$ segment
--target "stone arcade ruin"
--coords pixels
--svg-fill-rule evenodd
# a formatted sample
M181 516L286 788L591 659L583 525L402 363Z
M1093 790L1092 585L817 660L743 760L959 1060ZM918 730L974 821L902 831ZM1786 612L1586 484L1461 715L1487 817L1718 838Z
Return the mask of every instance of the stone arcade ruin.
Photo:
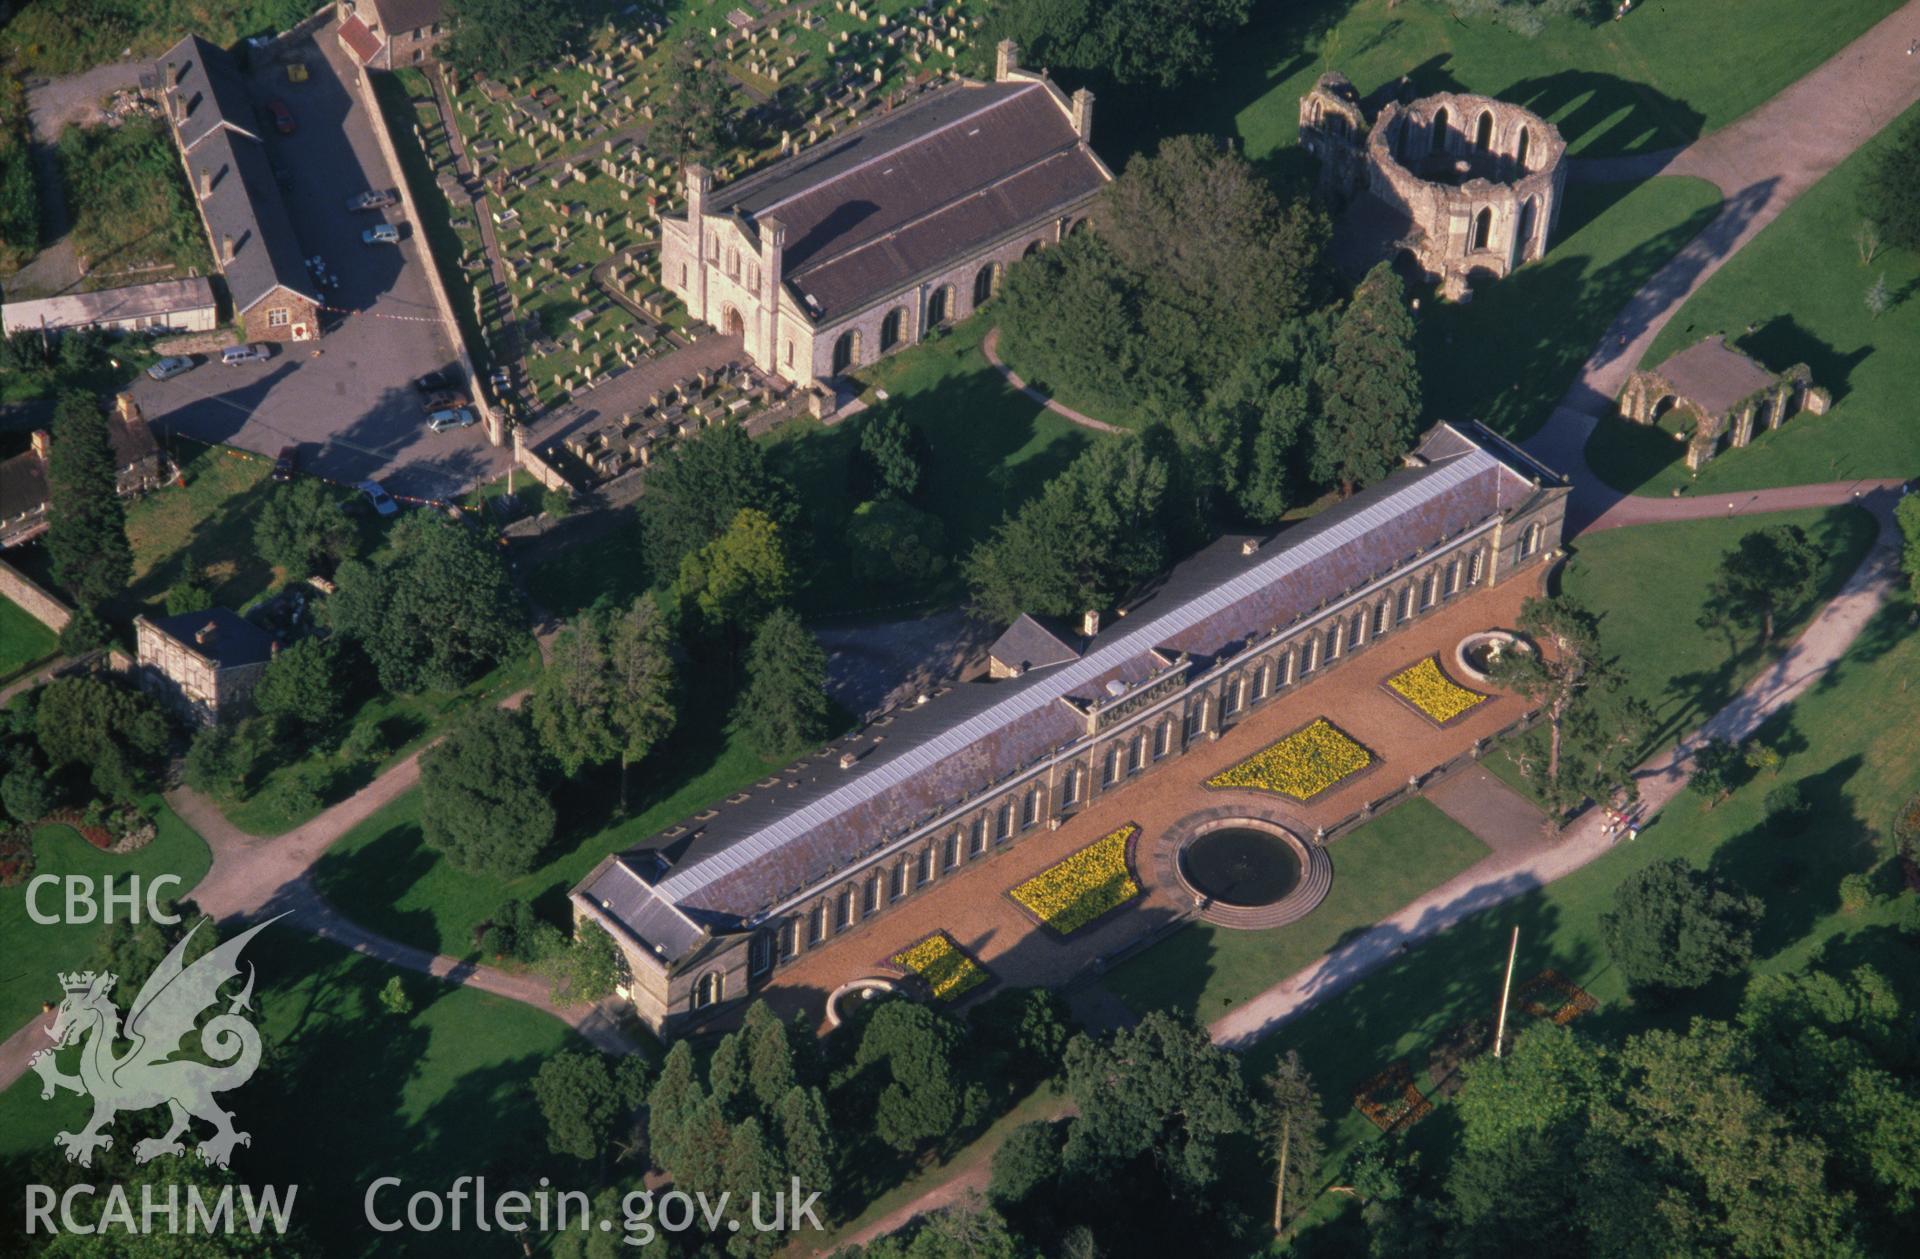
M1475 279L1498 279L1545 252L1555 227L1566 176L1565 145L1556 127L1522 107L1483 96L1445 92L1406 102L1388 101L1369 122L1364 101L1343 74L1329 71L1300 101L1300 143L1321 161L1324 183L1346 196L1363 195L1378 204L1359 208L1396 224L1387 235L1406 247L1449 300L1468 300Z
M1824 415L1830 404L1829 391L1813 384L1808 366L1799 363L1783 372L1772 372L1716 334L1678 352L1653 369L1634 372L1619 396L1619 414L1630 422L1654 426L1673 413L1685 423L1674 437L1687 443L1685 465L1695 472L1726 446L1737 449L1801 411Z

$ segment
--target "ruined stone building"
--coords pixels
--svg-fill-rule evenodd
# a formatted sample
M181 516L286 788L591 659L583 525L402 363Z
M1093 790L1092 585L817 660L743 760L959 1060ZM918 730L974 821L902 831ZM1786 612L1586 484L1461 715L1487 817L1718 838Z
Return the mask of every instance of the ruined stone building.
M954 872L1075 814L1152 766L1228 729L1249 713L1448 604L1537 568L1559 545L1568 491L1565 481L1480 425L1434 427L1394 475L1323 513L1272 536L1225 538L1178 566L1104 628L1091 616L1076 632L1025 617L994 647L992 677L945 688L770 776L758 786L600 863L571 893L576 919L601 924L618 943L632 975L622 989L650 1028L674 1035L742 1002L780 968L905 903Z
M1545 253L1556 226L1566 177L1564 141L1554 125L1517 105L1470 93L1441 93L1406 102L1389 101L1369 120L1362 98L1344 75L1329 71L1300 99L1300 143L1321 161L1325 183L1344 195L1369 198L1381 225L1382 244L1404 246L1447 298L1465 300L1476 282L1498 279Z
M685 169L686 211L662 219L661 282L685 303L694 319L743 338L747 355L759 369L803 384L840 375L921 340L933 329L966 317L996 291L1006 266L1073 231L1111 174L1091 149L1092 95L1082 89L1069 99L1041 75L1020 69L1015 45L1001 44L993 83L959 80L718 188L704 166Z
M157 65L162 104L181 155L190 188L226 289L232 313L249 341L304 341L320 336L320 305L255 119L248 91L233 58L197 35L189 35L164 53Z
M206 610L159 618L135 617L137 670L142 688L173 708L185 720L203 725L242 718L252 712L252 694L273 655L273 637L228 608L213 607Z
M1809 367L1799 363L1777 374L1726 343L1724 337L1716 334L1682 350L1652 369L1634 372L1619 398L1619 414L1630 422L1667 427L1686 444L1685 466L1696 471L1724 448L1741 448L1802 410L1823 415L1831 402L1828 391L1813 384Z

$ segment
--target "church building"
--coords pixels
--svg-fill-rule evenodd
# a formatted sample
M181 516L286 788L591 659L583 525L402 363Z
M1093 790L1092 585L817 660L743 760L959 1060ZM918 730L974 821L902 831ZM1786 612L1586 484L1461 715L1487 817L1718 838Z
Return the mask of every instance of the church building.
M662 218L661 282L684 302L692 316L719 331L742 336L747 355L760 370L804 385L858 368L970 314L996 292L1006 266L1074 231L1112 174L1091 149L1092 93L1082 89L1069 98L1042 75L1019 68L1017 46L1004 40L998 49L994 82L957 80L727 185L716 187L709 171L696 163L685 168L686 211Z

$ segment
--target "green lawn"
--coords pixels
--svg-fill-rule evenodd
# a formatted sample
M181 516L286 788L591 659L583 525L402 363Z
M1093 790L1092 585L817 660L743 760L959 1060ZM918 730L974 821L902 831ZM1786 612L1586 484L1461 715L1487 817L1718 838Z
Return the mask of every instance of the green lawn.
M536 871L509 881L460 872L423 844L420 829L420 793L412 790L374 814L335 844L313 870L317 887L349 918L403 942L460 957L477 956L473 931L511 898L528 903L557 924L570 921L565 893L606 854L622 850L769 774L770 766L724 729L726 705L712 696L696 695L682 707L682 725L659 751L633 769L629 814L623 819L611 819L615 781L609 771L592 773L564 787L563 818L590 819L561 836Z
M130 618L136 613L163 614L167 590L178 581L189 556L202 566L216 603L238 609L278 586L286 578L258 556L252 536L261 510L274 488L269 479L271 462L259 456L222 446L205 446L177 439L170 454L182 465L184 485L170 485L150 493L128 506L127 529L135 560L133 582L115 610Z
M25 885L0 890L0 1015L0 1040L37 1014L42 1002L60 998L56 971L80 969L106 927L98 923L38 924L28 917ZM35 831L36 875L83 876L96 880L111 876L118 891L129 877L140 879L143 914L146 881L160 874L178 875L180 885L163 889L166 894L184 898L210 867L210 853L199 835L157 799L148 803L156 815L157 835L146 847L128 855L113 855L91 847L68 825L43 825ZM38 907L42 914L64 915L61 886L52 885L39 892Z
M1601 614L1601 638L1608 652L1617 658L1626 674L1626 693L1651 705L1657 721L1642 751L1650 755L1722 707L1768 663L1857 567L1875 537L1876 525L1865 512L1849 507L1621 528L1580 536L1560 577L1560 588ZM1700 629L1696 623L1720 558L1749 531L1781 524L1798 525L1823 544L1830 557L1815 601L1778 625L1775 644L1763 653L1751 631L1737 631L1731 643L1723 631ZM1485 759L1490 771L1531 795L1526 779L1503 751ZM1631 604L1623 606L1619 595L1630 591Z
M549 1153L529 1084L542 1061L557 1051L581 1046L567 1025L530 1007L383 965L283 926L268 928L249 945L242 962L257 967L255 1002L266 1050L262 1067L247 1086L220 1096L253 1141L235 1154L233 1168L241 1184L299 1185L294 1218L326 1254L475 1254L471 1232L401 1233L375 1240L362 1215L362 1199L376 1176L398 1176L407 1183L379 1199L383 1215L398 1215L415 1189L445 1190L457 1176L486 1174L496 1186L530 1188L537 1175L549 1174L560 1189L591 1184L592 1170ZM42 1103L37 1079L28 1076L0 1096L0 1155L8 1183L65 1183L88 1175L60 1161L51 1136L84 1120L86 1101L66 1092ZM384 1012L375 994L393 975L401 975L416 1007L401 1017ZM28 1176L27 1156L40 1160Z
M59 639L51 630L11 601L0 597L0 682L8 681L56 653Z
M1660 431L1608 416L1596 430L1586 450L1592 469L1615 488L1664 495L1678 488L1708 495L1815 481L1912 476L1920 466L1920 426L1915 425L1911 407L1920 390L1920 258L1910 252L1884 249L1871 265L1862 265L1854 235L1861 224L1860 195L1869 167L1898 131L1920 117L1916 105L1786 209L1722 268L1684 305L1658 336L1642 365L1650 368L1704 336L1719 332L1773 370L1806 363L1816 383L1831 390L1836 403L1825 416L1801 414L1742 450L1725 450L1695 476L1684 468L1682 446ZM1867 289L1882 276L1896 304L1876 319L1864 303Z
M1703 180L1662 177L1635 184L1570 184L1556 234L1546 255L1502 280L1481 286L1468 304L1444 303L1428 292L1419 313L1418 349L1428 420L1475 418L1518 440L1538 430L1623 305L1655 272L1711 221L1719 206L1718 193Z
M1347 1151L1376 1133L1347 1103L1358 1081L1398 1057L1411 1057L1417 1083L1431 1093L1425 1050L1438 1034L1459 1021L1489 1012L1497 998L1510 930L1520 928L1519 975L1524 978L1550 966L1588 989L1602 1005L1575 1025L1611 1039L1657 1022L1682 1022L1695 1013L1723 1017L1732 1012L1744 983L1739 978L1715 984L1681 1008L1662 1012L1633 1006L1606 956L1597 925L1621 880L1655 860L1678 856L1720 870L1767 900L1768 912L1759 933L1757 972L1792 971L1815 961L1840 968L1873 963L1915 1000L1911 947L1890 927L1898 912L1885 902L1852 915L1839 912L1836 889L1840 876L1876 864L1873 836L1884 834L1895 807L1920 785L1920 728L1901 682L1920 674L1920 639L1903 629L1913 605L1901 600L1873 621L1832 675L1768 725L1767 738L1790 753L1776 776L1762 776L1710 811L1690 790L1677 797L1633 845L1623 843L1584 870L1463 923L1288 1024L1286 1030L1251 1054L1246 1068L1253 1077L1282 1049L1298 1049L1316 1078L1332 1119L1330 1172ZM1761 798L1776 782L1798 782L1814 804L1815 826L1785 832L1765 821ZM1412 1139L1444 1149L1449 1127L1444 1112L1415 1129Z
M1330 848L1335 878L1326 900L1302 921L1269 931L1232 930L1196 922L1119 966L1102 982L1135 1011L1170 1008L1208 1022L1330 952L1349 935L1394 912L1489 854L1483 842L1425 799L1416 797L1334 842Z
M1648 151L1679 145L1734 120L1804 75L1898 6L1900 0L1656 0L1639 6L1621 22L1553 21L1531 40L1482 19L1458 21L1443 4L1394 0L1307 0L1300 4L1256 6L1248 28L1224 41L1214 81L1167 93L1109 94L1101 99L1097 141L1115 163L1161 136L1197 131L1238 137L1248 157L1301 170L1296 142L1298 100L1322 71L1341 69L1365 95L1407 76L1419 91L1469 90L1521 103L1557 123L1575 154L1598 155Z
M807 615L854 615L916 602L949 601L959 593L957 563L1010 511L1033 495L1096 437L1013 391L980 354L979 342L993 322L990 310L944 336L883 360L860 376L889 397L872 406L896 409L923 432L931 449L925 490L919 505L942 519L950 561L946 573L914 588L856 582L841 538L856 504L849 495L848 478L862 416L829 427L807 417L784 424L767 439L771 466L797 486L815 554L809 567L814 578L801 603Z

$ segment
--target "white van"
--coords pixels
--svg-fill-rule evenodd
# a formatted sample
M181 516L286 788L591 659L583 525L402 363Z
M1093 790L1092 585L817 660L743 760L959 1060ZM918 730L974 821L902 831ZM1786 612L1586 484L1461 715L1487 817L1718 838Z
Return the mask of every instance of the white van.
M221 358L222 364L228 366L267 362L271 356L271 347L265 343L254 343L246 345L229 347L222 352Z

